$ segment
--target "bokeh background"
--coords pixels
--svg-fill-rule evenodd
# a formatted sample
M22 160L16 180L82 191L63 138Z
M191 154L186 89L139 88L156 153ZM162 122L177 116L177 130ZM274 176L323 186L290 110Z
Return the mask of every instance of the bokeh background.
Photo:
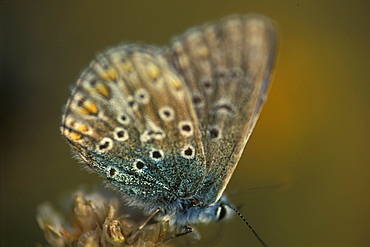
M62 106L70 95L69 88L97 52L122 41L143 42L160 45L167 45L172 36L183 32L189 27L235 13L260 13L272 18L280 25L281 37L280 55L268 101L236 171L227 189L231 199L257 231L270 246L370 246L370 127L370 63L369 1L310 1L306 0L266 1L262 0L202 1L115 1L15 1L0 1L1 18L2 74L1 87L1 246L33 246L37 243L45 244L35 219L37 205L47 200L58 206L60 195L84 185L91 188L101 183L101 177L81 171L81 167L71 156L69 147L59 134L59 124ZM199 227L203 238L196 246L260 246L253 235L237 216L221 225Z

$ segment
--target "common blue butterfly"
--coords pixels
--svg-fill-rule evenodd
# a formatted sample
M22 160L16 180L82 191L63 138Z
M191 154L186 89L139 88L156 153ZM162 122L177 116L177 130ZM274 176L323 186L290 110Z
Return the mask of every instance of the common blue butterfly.
M124 43L100 53L80 77L65 108L60 131L90 168L104 177L108 183L118 190L127 204L142 209L147 215L156 212L157 220L168 220L171 227L184 234L192 230L186 226L218 220L224 212L225 205L231 205L223 193L234 171L249 137L256 123L266 97L275 58L277 43L277 31L274 23L266 17L255 15L234 15L221 20L190 29L183 34L173 38L168 47Z

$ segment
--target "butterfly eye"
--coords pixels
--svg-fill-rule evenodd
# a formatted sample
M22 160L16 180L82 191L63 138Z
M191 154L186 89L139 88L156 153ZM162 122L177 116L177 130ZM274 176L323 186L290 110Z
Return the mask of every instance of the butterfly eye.
M216 213L216 217L218 221L220 221L226 218L228 218L230 210L229 209L227 206L222 204L222 205L219 206Z

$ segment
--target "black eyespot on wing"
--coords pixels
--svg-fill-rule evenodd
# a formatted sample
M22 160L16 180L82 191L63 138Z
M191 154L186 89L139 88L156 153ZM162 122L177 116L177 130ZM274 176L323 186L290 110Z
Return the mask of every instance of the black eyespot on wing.
M110 143L108 141L104 142L104 143L99 145L99 149L101 150L105 150L104 149L108 148L108 147Z
M212 85L212 81L210 80L204 80L203 82L203 86L207 89L211 87Z
M160 108L158 112L161 119L167 122L174 120L175 114L175 112L173 108L171 107L166 105L166 106Z
M137 161L136 164L136 168L140 170L144 168L145 164L141 161Z
M181 151L181 155L185 158L187 159L191 159L195 157L195 150L193 146L192 145L188 145L184 147L183 147Z
M118 116L117 121L122 124L125 125L127 125L130 121L130 120L126 114L121 114L119 115Z
M183 130L188 132L191 131L191 127L188 125L183 125L182 127L182 131Z
M98 150L102 151L106 151L110 150L113 146L113 141L109 138L104 138L97 146Z
M193 103L197 105L198 104L202 102L202 101L201 97L197 96L194 96L193 99Z
M110 175L110 176L114 176L116 173L116 169L112 168L111 167L109 171Z
M184 154L188 156L192 156L193 152L193 151L190 147L188 148L184 151Z
M83 105L86 100L83 98L79 100L78 100L77 104L79 107L83 107Z
M125 135L124 131L119 131L118 133L117 131L117 136L120 138L124 137L124 133Z
M210 138L213 139L218 138L219 134L219 130L215 128L211 128L213 129L210 129L209 134L210 132Z
M154 159L158 159L162 157L162 154L158 151L154 151L152 152L152 156Z
M94 87L96 86L97 82L97 80L91 80L90 83L91 86Z
M186 120L184 121L180 121L179 126L180 134L186 137L188 137L192 136L194 131L193 130L193 126L191 122Z

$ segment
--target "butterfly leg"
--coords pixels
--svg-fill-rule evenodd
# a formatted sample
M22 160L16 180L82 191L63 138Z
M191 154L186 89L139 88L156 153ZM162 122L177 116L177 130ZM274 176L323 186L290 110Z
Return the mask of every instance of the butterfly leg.
M182 230L182 232L172 235L169 239L169 240L172 239L184 236L188 234L193 233L195 234L195 237L193 238L200 239L200 236L197 230L191 227L185 226L184 226Z
M133 231L129 239L129 241L132 240L134 240L138 234L148 223L157 213L161 211L161 208L159 207L151 213L147 218L146 221L145 221L138 226L135 230L136 231Z

